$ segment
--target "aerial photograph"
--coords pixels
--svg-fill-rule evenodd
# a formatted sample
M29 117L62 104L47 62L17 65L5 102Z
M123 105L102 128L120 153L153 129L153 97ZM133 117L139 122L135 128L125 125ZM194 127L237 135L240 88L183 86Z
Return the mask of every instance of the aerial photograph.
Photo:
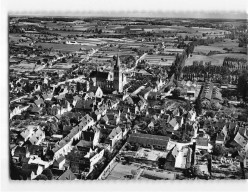
M226 18L166 17L97 16L80 16L10 15L8 17L8 106L9 138L8 145L10 180L153 180L241 180L248 179L248 64L247 60L248 26L248 19Z

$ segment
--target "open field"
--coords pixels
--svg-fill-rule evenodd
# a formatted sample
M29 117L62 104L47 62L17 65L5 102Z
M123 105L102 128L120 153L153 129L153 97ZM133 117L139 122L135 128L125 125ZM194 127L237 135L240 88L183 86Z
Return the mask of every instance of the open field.
M55 50L63 51L68 52L72 52L79 51L80 47L81 48L89 49L94 48L94 49L98 47L97 46L93 46L81 45L73 45L65 44L59 43L61 44L51 43L36 43L37 46L39 46L39 45L43 47L44 48L51 48L51 47Z
M222 53L227 53L227 51L222 49L226 48L230 50L234 53L238 53L242 52L243 53L247 53L247 49L243 47L238 47L238 43L237 40L225 39L225 41L223 42L217 42L213 44L207 45L209 46L200 45L195 47L194 52L196 54L200 54L202 53L207 54L211 51L218 51Z
M207 62L211 61L212 66L213 65L216 65L221 66L223 63L225 57L241 58L247 59L247 55L243 54L229 53L224 53L222 54L218 54L209 56L201 55L194 55L193 53L193 56L188 58L189 59L186 59L185 65L188 66L193 65L193 61L203 61L203 63L204 65L206 61Z
M15 70L19 72L21 72L30 71L30 72L34 70L34 71L38 71L44 68L44 66L40 65L36 65L33 63L20 63L22 64L14 65L10 66L9 68L13 70Z
M214 45L209 46L199 45L200 46L196 46L194 49L194 53L202 53L207 54L211 51L217 51L223 53L227 52L224 50L223 51L223 47L213 46Z
M210 45L212 46L220 48L225 48L232 49L232 52L246 52L247 54L247 49L242 47L238 47L238 40L225 39L225 42L215 43Z

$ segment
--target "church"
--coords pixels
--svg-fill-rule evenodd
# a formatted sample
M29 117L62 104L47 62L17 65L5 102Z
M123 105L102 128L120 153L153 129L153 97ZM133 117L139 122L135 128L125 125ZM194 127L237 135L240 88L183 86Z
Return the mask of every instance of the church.
M108 93L111 92L116 91L122 94L124 85L127 83L126 76L123 72L123 71L120 65L121 65L119 56L117 54L116 62L114 66L113 71L108 72L92 71L90 75L90 76L93 86L99 86L103 91Z

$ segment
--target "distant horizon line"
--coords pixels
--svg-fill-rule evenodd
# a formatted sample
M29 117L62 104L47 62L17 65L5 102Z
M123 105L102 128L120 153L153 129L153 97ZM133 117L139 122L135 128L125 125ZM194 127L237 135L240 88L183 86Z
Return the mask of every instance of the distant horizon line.
M163 12L159 11L155 12L154 11L148 12L135 12L131 11L127 12L122 11L116 12L110 11L112 12L78 12L80 11L73 12L67 11L69 12L49 12L43 11L45 12L19 12L21 13L15 12L11 13L11 12L7 15L10 17L63 17L88 18L90 17L95 18L99 17L106 18L158 18L181 19L215 19L238 20L247 20L248 22L248 13L244 11L228 11L230 12L224 11L204 11L200 12L188 11L173 11Z

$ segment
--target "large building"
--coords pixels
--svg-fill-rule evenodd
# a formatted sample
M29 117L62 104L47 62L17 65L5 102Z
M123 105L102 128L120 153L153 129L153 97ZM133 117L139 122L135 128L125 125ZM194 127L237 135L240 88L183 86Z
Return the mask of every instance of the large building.
M106 92L106 91L111 92L116 91L120 93L124 92L123 91L123 88L126 83L126 77L122 70L120 60L118 54L117 56L116 63L114 66L113 72L101 72L96 70L91 72L90 76L91 80L92 78L93 86L97 86L101 87L102 90Z
M201 99L205 99L210 100L214 99L218 100L222 100L222 94L220 92L219 88L215 86L214 85L212 82L206 82L203 87L203 89L201 95Z

